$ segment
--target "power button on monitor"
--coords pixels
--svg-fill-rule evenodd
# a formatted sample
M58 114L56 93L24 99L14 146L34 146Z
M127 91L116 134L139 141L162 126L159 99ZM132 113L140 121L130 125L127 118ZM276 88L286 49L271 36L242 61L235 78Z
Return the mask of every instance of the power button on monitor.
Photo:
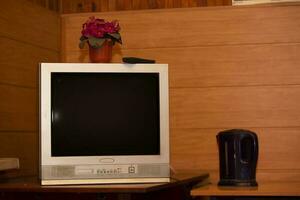
M135 166L129 166L128 168L128 172L131 173L136 173L136 169Z

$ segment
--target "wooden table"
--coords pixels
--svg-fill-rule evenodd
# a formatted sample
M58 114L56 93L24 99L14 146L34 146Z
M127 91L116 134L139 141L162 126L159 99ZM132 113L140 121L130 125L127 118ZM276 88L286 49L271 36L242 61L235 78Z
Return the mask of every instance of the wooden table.
M41 186L38 178L34 177L11 179L0 182L0 200L27 199L33 200L36 199L57 200L61 199L66 200L81 200L85 199L94 200L111 200L120 199L124 200L155 199L170 199L174 200L185 199L191 199L190 192L192 187L208 178L208 173L198 172L193 172L189 173L177 173L172 176L172 180L170 183L142 184L119 184L97 185L80 185L58 186Z
M257 187L218 187L216 183L209 184L202 187L196 188L191 191L191 195L197 197L205 197L209 196L211 197L215 197L215 199L229 199L227 197L231 197L230 199L236 199L233 197L248 197L247 199L249 200L250 197L255 197L259 199L263 197L284 197L284 199L288 199L289 196L292 199L300 199L300 181L289 181L291 182L285 181L279 182L269 181L264 182L259 182Z

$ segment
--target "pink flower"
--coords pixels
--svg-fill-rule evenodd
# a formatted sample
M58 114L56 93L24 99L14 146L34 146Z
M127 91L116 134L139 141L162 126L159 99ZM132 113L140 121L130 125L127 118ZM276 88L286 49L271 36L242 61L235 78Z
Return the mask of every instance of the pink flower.
M117 42L121 44L122 44L122 41L121 36L119 32L120 31L120 27L118 21L115 20L110 22L106 21L103 19L99 19L92 16L82 25L82 28L79 46L81 48L83 48L85 43L87 43L91 46L95 48L100 48L103 44L105 40L111 40L113 45Z
M118 32L120 29L119 23L117 21L107 22L106 23L104 19L98 19L93 16L87 20L87 22L82 25L82 35L86 37L94 37L101 38L105 36L105 34L109 33L110 34Z
M117 21L114 21L110 22L106 22L104 26L104 31L107 33L114 33L118 32L120 28L118 23Z

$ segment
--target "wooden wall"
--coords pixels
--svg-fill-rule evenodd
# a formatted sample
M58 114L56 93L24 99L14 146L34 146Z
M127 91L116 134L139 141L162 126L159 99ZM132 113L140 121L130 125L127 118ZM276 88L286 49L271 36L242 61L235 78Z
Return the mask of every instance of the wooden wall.
M216 6L231 5L231 0L61 0L61 12L65 14L70 13L94 12L118 11L125 10L137 10L152 9L175 8L193 7L212 6Z
M60 12L61 8L61 4L62 0L26 0L40 6L41 6L45 8L56 12Z
M20 158L20 170L9 172L11 173L1 173L0 176L23 175L28 175L37 174L38 170L38 87L38 62L55 62L59 61L59 17L58 15L24 0L17 0L15 1L5 1L1 2L0 11L0 99L0 157L16 157Z
M217 6L232 5L231 0L27 0L50 10L65 14L75 13L92 12L120 11L121 10L137 10L152 9L175 8L195 7L212 6Z
M110 20L119 19L122 29L123 45L114 47L113 62L121 62L122 56L135 56L145 58L156 59L158 63L168 63L170 78L170 116L171 138L171 162L174 169L199 169L211 171L213 179L217 179L218 171L218 151L216 141L216 134L222 130L234 128L241 128L253 130L258 134L260 147L258 169L258 179L277 180L285 178L300 179L300 173L300 67L300 3L283 5L201 8L175 9L99 13L95 16ZM78 47L81 25L90 16L96 13L62 15L62 59L66 62L88 62L87 49L81 51Z

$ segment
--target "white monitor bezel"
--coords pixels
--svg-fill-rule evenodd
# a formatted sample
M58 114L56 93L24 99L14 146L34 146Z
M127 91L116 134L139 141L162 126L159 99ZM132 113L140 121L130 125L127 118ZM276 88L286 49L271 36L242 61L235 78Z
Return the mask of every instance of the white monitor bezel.
M130 163L139 164L169 164L170 160L169 155L169 105L168 74L168 64L101 64L79 63L41 63L40 66L40 156L42 166L61 165L82 165L113 164L126 164ZM160 155L138 155L132 156L128 155L124 156L92 156L52 157L51 154L51 72L78 72L82 73L95 72L141 73L159 73L160 111Z

